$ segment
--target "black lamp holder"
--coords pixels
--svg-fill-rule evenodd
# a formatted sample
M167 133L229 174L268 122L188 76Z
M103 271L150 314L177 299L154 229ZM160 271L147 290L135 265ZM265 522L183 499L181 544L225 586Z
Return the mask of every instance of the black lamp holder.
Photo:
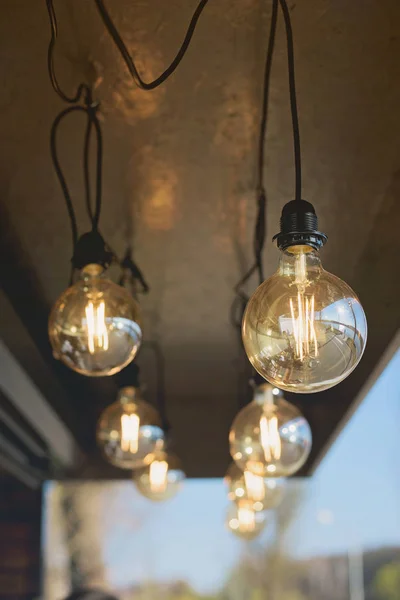
M94 229L80 236L76 243L72 259L73 268L81 270L88 264L98 264L105 268L109 267L115 257L113 253L98 230Z
M318 250L327 242L327 236L318 230L318 219L314 208L312 204L304 200L292 200L283 206L280 222L280 232L272 238L277 241L278 249L284 250L295 245L306 245Z

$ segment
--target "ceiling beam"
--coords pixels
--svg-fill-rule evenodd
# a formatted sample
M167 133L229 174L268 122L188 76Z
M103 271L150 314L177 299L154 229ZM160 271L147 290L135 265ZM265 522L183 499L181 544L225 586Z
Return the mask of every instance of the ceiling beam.
M43 396L40 391L2 341L0 341L0 356L1 372L0 387L3 392L13 403L18 410L39 434L42 439L47 443L53 455L68 469L74 468L79 460L81 453L76 442L71 433Z

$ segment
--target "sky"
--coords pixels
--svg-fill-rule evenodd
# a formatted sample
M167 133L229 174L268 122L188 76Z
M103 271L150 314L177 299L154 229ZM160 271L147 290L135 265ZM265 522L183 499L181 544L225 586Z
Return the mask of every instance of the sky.
M312 477L300 483L303 489L296 515L286 533L284 539L288 553L298 558L345 552L350 549L367 549L387 545L400 545L400 453L398 444L400 423L400 351L398 351L337 438ZM168 581L185 580L200 593L209 593L223 585L231 570L247 550L246 544L233 536L225 527L225 517L228 504L223 480L188 480L176 498L157 505L139 496L130 482L104 483L106 515L102 524L103 554L110 583L116 590L148 580ZM258 544L266 544L271 534L267 528ZM291 485L299 485L297 480Z
M370 548L393 544L400 546L400 433L400 351L399 349L332 446L312 477L296 519L288 533L287 545L295 556L309 556L331 552L342 552L348 546Z

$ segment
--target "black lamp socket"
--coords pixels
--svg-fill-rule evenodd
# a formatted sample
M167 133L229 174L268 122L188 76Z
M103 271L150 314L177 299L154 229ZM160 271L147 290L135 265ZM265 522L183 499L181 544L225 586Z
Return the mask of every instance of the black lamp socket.
M318 250L327 242L327 236L318 230L318 219L314 208L312 204L304 200L292 200L286 204L283 208L280 221L280 232L274 236L273 240L276 240L279 249L284 250L295 245L306 245Z
M79 238L75 247L72 262L74 268L80 270L89 264L98 264L105 268L107 268L111 263L114 257L112 252L108 247L105 241L101 235L97 230L93 230L84 234Z

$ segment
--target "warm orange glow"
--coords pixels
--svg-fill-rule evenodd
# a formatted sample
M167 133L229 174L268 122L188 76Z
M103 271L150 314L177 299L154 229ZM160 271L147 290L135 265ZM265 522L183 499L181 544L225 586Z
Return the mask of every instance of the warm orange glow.
M94 302L89 301L85 309L87 323L88 347L90 354L95 354L96 350L100 349L107 351L109 347L109 343L105 320L105 305L104 300L100 302L96 308L93 303Z
M264 414L260 420L260 437L261 445L263 449L266 462L270 462L273 460L279 460L281 456L281 442L278 427L278 420L276 416L268 417Z
M265 496L265 484L263 478L247 470L244 471L244 476L247 493L248 498L256 502L262 501Z
M241 532L253 532L255 528L256 523L255 518L255 512L250 508L246 506L238 506L238 514L239 528Z
M121 418L121 447L122 451L127 452L134 454L138 452L138 451L140 420L139 416L135 414L128 415L124 414Z
M151 491L157 493L161 493L165 491L168 483L167 479L168 469L168 465L167 461L160 461L154 460L150 465L149 475L150 485Z
M298 290L297 297L289 300L293 334L295 341L295 355L301 362L306 357L318 357L318 347L314 323L315 307L315 297L313 293L310 297L305 295L305 290L307 286L306 254L302 253L296 256L295 267L295 282Z
M315 298L313 294L310 299L299 291L297 297L297 317L295 313L294 301L290 298L290 308L292 323L293 334L295 339L295 349L296 357L302 361L306 357L312 356L317 358L318 354L318 347L314 323L314 316Z

